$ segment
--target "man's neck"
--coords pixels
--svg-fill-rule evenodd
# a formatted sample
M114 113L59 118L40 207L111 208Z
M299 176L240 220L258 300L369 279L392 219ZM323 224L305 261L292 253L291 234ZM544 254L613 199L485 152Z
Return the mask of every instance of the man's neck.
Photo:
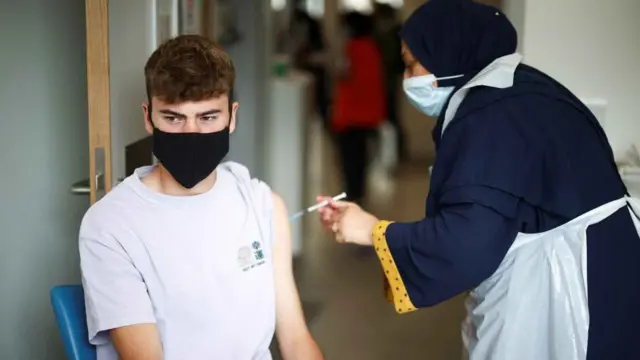
M174 196L190 196L199 195L207 192L212 189L215 184L217 177L217 171L213 171L209 176L204 179L194 187L190 189L185 188L179 184L163 166L159 164L154 170L141 180L149 189L162 194Z

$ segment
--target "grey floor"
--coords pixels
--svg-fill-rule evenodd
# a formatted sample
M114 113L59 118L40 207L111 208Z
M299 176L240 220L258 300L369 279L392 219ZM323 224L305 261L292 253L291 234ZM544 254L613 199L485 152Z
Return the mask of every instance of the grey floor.
M329 360L363 360L412 359L457 360L461 358L460 324L463 316L462 298L457 298L433 308L420 310L406 315L398 316L382 297L381 270L375 256L370 250L336 244L320 230L317 215L305 218L305 248L303 257L296 262L296 278L311 331ZM369 209L380 218L402 221L417 220L424 214L424 203L428 188L428 161L416 161L402 167L391 184L374 184L369 201ZM315 193L332 194L341 192L332 147L321 131L313 131L310 141L308 200L313 201Z

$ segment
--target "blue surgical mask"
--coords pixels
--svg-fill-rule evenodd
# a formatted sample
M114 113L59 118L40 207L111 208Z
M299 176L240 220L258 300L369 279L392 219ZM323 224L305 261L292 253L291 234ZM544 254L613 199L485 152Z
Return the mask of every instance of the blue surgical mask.
M427 75L412 77L403 80L403 89L408 98L409 102L417 109L423 113L431 117L438 117L442 111L445 104L455 87L434 87L433 83L438 80L444 80L462 77L463 75L450 76L439 78L432 74Z

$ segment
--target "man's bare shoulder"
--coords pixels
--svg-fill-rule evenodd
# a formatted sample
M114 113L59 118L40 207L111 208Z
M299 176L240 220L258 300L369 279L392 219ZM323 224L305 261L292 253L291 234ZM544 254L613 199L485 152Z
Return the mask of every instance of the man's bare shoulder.
M272 190L271 191L271 200L273 205L274 215L275 216L281 216L285 218L288 218L288 210L285 202L283 198L276 192Z

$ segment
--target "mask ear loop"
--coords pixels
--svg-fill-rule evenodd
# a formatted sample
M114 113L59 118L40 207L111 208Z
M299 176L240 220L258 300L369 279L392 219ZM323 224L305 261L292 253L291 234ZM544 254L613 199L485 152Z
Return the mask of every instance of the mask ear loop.
M436 77L436 81L447 80L455 79L464 77L464 74L460 74L460 75L447 76L443 77Z
M438 87L448 87L452 86L459 87L454 85L458 83L459 82L453 81L449 81L452 80L459 79L465 77L464 73L459 75L448 76L440 77L435 77L435 81L439 82L438 83ZM457 88L452 92L452 94L456 92Z

